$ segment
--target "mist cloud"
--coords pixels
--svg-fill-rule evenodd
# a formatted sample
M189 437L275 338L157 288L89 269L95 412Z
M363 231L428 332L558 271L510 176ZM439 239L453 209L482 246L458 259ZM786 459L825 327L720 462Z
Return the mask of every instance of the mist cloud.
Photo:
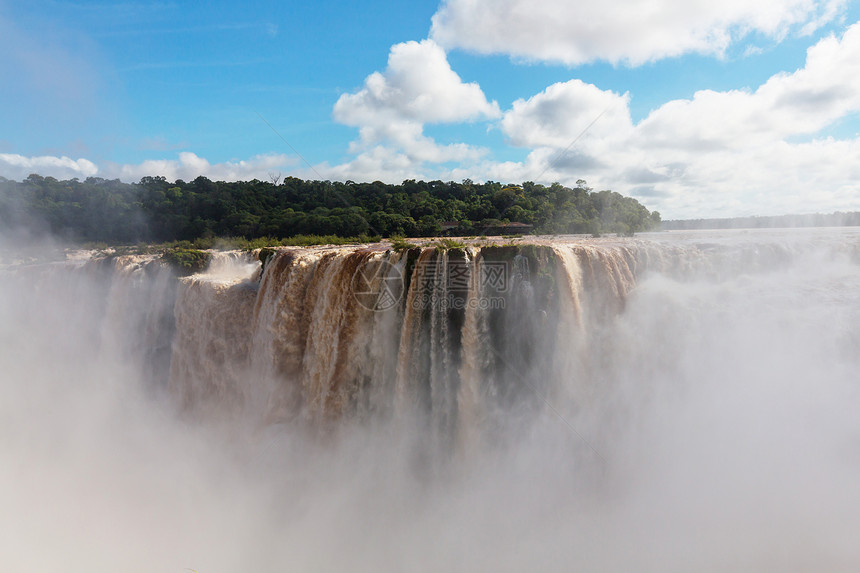
M539 408L537 419L516 408L478 447L446 452L426 446L426 427L346 420L319 433L299 421L264 426L239 418L207 420L183 412L146 382L151 373L140 363L147 338L135 324L157 304L150 289L168 288L132 259L115 276L98 266L51 265L0 270L0 506L0 569L15 571L89 570L240 571L273 569L462 571L587 570L613 571L850 570L860 561L857 545L860 465L856 375L860 353L860 291L855 231L680 236L650 247L668 262L667 272L645 274L620 315L603 324L587 323L596 350L580 356L574 346L560 358L584 358L547 397L554 409ZM611 253L615 243L606 240L595 247Z

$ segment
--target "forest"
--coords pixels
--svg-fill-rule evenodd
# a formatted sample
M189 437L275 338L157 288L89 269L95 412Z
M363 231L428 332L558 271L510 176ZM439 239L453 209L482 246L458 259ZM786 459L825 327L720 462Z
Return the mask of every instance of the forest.
M660 227L660 213L648 209L634 199L608 190L594 191L581 179L572 189L557 183L547 186L529 182L518 184L405 180L401 184L312 181L290 177L234 182L212 181L202 176L188 182L148 176L135 183L94 178L62 180L33 174L19 182L0 177L0 223L5 227L22 224L38 233L50 233L67 241L118 244L181 241L215 237L282 238L306 235L417 237L450 235L469 236L496 234L586 234L616 233L625 235Z

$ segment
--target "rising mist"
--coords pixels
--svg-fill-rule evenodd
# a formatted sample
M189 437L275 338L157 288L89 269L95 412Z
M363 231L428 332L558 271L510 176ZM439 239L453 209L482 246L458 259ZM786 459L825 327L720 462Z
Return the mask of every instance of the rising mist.
M848 571L860 564L860 491L860 425L856 413L860 362L860 237L856 229L654 235L638 240L557 240L532 248L387 253L359 248L281 250L260 274L260 264L241 254L219 256L210 272L180 279L150 256L6 266L0 272L0 569L11 571L164 571L349 570ZM369 308L353 295L360 268L382 281L408 270L410 282L392 307ZM487 262L505 263L508 283L479 284L476 279ZM452 294L431 277L466 267L462 289ZM458 308L454 302L494 298L501 304Z

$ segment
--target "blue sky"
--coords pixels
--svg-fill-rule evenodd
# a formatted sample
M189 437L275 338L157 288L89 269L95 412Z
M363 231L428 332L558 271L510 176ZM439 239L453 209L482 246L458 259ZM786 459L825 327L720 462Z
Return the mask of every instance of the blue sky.
M32 172L63 178L95 176L135 181L147 174L170 178L268 179L270 174L339 180L400 182L404 179L589 182L591 186L632 195L667 218L773 214L860 209L860 5L846 0L650 0L646 1L484 0L329 2L127 2L35 0L26 3L0 1L0 176L20 180Z

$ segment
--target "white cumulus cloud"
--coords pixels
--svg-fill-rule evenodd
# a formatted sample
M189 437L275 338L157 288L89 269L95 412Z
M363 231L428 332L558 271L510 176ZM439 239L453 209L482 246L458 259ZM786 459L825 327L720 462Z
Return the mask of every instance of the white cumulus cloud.
M478 84L464 82L451 68L444 50L430 39L419 42L410 41L392 46L385 72L375 72L367 77L363 87L356 92L342 95L334 105L333 118L343 124L359 128L359 139L350 145L350 152L358 155L352 162L338 169L355 175L366 173L368 167L395 164L397 173L420 173L423 163L441 163L452 161L474 160L484 155L486 150L459 143L442 145L423 133L425 124L453 123L497 118L502 114L496 101L488 101Z
M161 175L172 181L177 179L190 180L202 175L212 180L234 181L255 179L266 180L273 170L284 169L295 164L295 159L283 154L259 155L246 160L222 162L213 164L192 152L181 152L176 160L148 160L139 164L107 165L99 175L108 178L117 178L127 181L136 181L145 176Z
M572 182L583 177L595 186L632 194L672 217L718 216L860 209L860 138L838 139L822 135L822 131L840 120L860 114L860 22L848 28L841 38L827 37L809 49L805 66L792 73L777 73L755 90L699 91L691 98L666 102L637 124L631 123L627 97L575 80L553 85L533 97L515 102L502 118L502 128L512 144L531 150L522 162L482 163L484 178L508 181L534 180ZM607 110L581 140L567 150L571 140L603 109Z
M574 2L567 0L445 0L432 19L431 38L446 48L462 48L484 54L499 53L525 59L557 62L573 65L599 60L634 65L689 53L720 55L735 41L756 32L778 40L793 30L802 34L809 33L837 16L848 0L647 0L585 0Z
M163 176L172 182L177 179L192 180L199 176L204 176L214 180L232 181L256 179L266 180L270 172L291 169L295 164L295 159L283 154L259 155L246 160L212 163L192 152L180 152L177 159L147 160L138 164L119 164L109 163L99 166L87 159L73 160L67 157L42 156L28 157L16 154L0 154L0 175L9 179L22 180L32 173L63 179L75 178L83 179L87 177L96 176L108 179L120 179L127 182L135 182L146 176Z
M350 161L332 166L327 163L316 165L313 170L305 169L296 172L296 176L306 179L316 179L321 176L326 179L344 181L382 181L386 183L396 184L408 179L430 179L427 172L423 171L420 163L400 151L387 146L377 145L359 154Z
M565 147L580 135L591 140L622 137L633 128L629 110L629 96L602 90L593 85L575 79L567 82L553 84L544 91L526 100L521 99L514 102L511 110L505 113L501 123L502 129L513 145L524 147L546 146Z
M479 85L475 83L464 83L456 72L451 69L444 51L432 39L419 42L412 41L394 45L391 49L385 73L375 72L366 78L364 87L356 93L341 95L334 108L334 118L344 124L354 126L374 126L381 128L392 122L436 123L455 122L476 119L497 117L500 113L497 102L488 102Z
M59 179L82 178L97 175L98 167L92 162L86 159L80 159L74 160L68 157L44 156L27 157L19 154L0 153L0 176L15 180L21 180L34 173L44 176L52 176Z

